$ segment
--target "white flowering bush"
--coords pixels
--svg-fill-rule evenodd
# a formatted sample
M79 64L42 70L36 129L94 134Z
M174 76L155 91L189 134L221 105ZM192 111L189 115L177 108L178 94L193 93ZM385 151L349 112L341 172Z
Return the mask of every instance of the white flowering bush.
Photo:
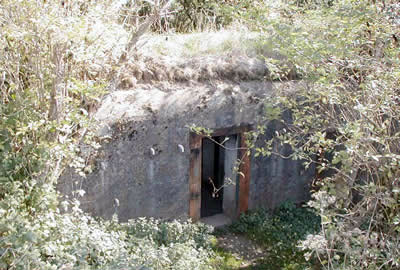
M1 253L0 265L1 269L58 269L65 267L72 269L113 269L113 267L127 267L127 269L142 269L146 267L150 269L209 269L210 261L214 256L210 242L210 229L204 225L178 221L164 222L152 219L140 219L120 224L115 221L98 221L82 212L79 208L79 202L74 202L72 211L66 215L50 210L37 215L35 219L31 219L29 213L19 211L18 215L2 212L3 216L0 220L2 237L0 241Z

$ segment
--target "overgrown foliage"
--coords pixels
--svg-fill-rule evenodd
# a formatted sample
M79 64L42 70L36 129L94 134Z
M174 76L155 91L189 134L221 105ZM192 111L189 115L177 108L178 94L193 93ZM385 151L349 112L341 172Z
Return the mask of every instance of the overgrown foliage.
M0 6L0 234L0 269L200 269L209 268L209 259L213 254L210 248L208 227L186 223L172 222L168 223L144 219L121 224L115 220L106 222L94 219L81 211L78 202L72 199L61 201L54 189L57 179L67 165L73 167L83 176L91 170L89 163L99 145L94 132L95 123L90 114L112 80L118 76L119 68L129 54L137 34L136 29L123 22L126 1L28 1L2 0ZM77 190L77 195L84 193Z
M89 161L98 148L90 112L104 93L109 81L117 77L121 64L127 59L138 36L159 17L153 16L143 24L129 19L143 8L127 1L57 1L1 0L0 11L0 257L0 269L96 269L136 268L144 266L156 269L200 269L207 266L209 253L207 228L190 224L162 223L152 220L140 220L125 224L97 221L81 212L76 201L59 202L53 184L68 163L83 175L90 171ZM272 143L290 144L294 151L291 157L317 164L318 170L313 197L309 204L318 212L322 221L322 232L312 234L301 244L308 258L314 258L325 269L394 269L400 267L400 97L399 4L394 1L341 0L331 1L248 1L225 1L228 5L218 6L212 1L177 1L183 9L174 13L160 8L165 1L159 1L154 14L162 17L158 21L162 27L162 20L174 22L176 31L204 30L206 24L225 25L234 15L265 35L265 46L291 64L286 66L274 59L266 59L272 75L276 80L288 78L287 71L294 70L306 83L295 93L278 93L266 106L267 121L279 121L282 113L290 113L291 119L272 141L267 142L265 148L255 149L256 154L272 154ZM275 223L284 228L286 213L265 226L276 233L271 235L264 231L260 236L294 242L297 238L286 239L275 227ZM60 215L61 208L70 208L71 213ZM233 13L225 15L230 6Z
M225 0L221 1L207 0L196 0L192 1L184 0L178 0L176 4L177 6L175 10L176 14L171 20L171 24L174 30L178 32L203 31L206 30L217 30L228 25L233 21L233 17L226 11L226 7L235 7L239 1L235 0Z
M258 262L256 269L264 269L301 270L314 265L310 262L307 262L304 257L304 251L299 250L297 246L299 241L305 239L308 234L314 234L320 232L320 218L311 209L302 207L296 207L296 205L290 202L286 202L272 212L261 209L248 214L242 215L238 221L231 225L231 230L237 233L244 234L261 244L265 249L265 257Z
M73 269L142 269L146 267L150 269L209 269L210 259L214 257L211 248L210 228L203 225L197 225L186 222L162 222L151 219L140 219L121 224L114 220L105 222L96 220L79 211L78 205L74 205L71 213L61 215L53 210L36 216L35 220L28 220L28 216L14 215L15 220L2 227L3 232L0 244L2 255L0 263L1 269L58 269L62 268Z
M202 31L217 30L229 25L233 20L233 16L228 10L236 6L241 1L233 0L216 1L214 0L177 0L172 3L170 11L162 13L152 25L152 31L160 33L185 33ZM126 1L126 7L135 7L129 11L124 13L124 20L131 23L131 24L138 25L153 13L153 1L143 0L138 1ZM157 1L162 3L167 1Z
M292 145L293 152L290 158L306 160L306 164L315 163L318 168L313 198L309 203L322 218L322 231L318 234L310 235L302 245L304 250L308 250L307 258L317 258L324 269L394 269L400 267L400 128L400 76L399 23L400 5L395 1L362 1L339 0L319 5L311 1L302 1L301 5L285 3L261 6L262 10L275 16L259 17L260 10L243 14L254 27L265 33L265 45L287 60L306 83L300 85L296 93L279 92L274 99L267 102L266 113L268 121L279 121L281 113L291 114L291 121L284 122L285 126L273 140L266 142L266 147L254 150L259 154L274 154L272 145L277 143ZM277 79L284 78L287 70L271 59L266 59Z

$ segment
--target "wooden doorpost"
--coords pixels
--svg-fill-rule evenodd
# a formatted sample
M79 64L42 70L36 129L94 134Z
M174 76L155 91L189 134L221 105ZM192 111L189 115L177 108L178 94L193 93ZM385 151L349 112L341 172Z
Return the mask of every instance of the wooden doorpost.
M190 161L189 184L189 217L195 222L200 219L201 209L201 188L202 166L202 136L194 133L190 133L190 139L189 143L190 147Z

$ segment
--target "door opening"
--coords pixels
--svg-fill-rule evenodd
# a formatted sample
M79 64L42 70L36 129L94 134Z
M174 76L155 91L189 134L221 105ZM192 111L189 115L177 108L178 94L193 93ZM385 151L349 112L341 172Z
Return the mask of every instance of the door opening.
M202 145L201 179L201 209L200 217L207 217L222 213L234 217L238 206L237 201L239 189L237 176L235 169L238 157L238 144L237 135L234 134L229 136L215 136L211 138L202 138Z
M223 188L224 182L224 163L225 149L219 144L222 143L223 138L221 135L220 137L204 138L202 144L202 166L201 189L201 217L206 217L221 213L223 212L223 198L224 192Z
M224 128L213 131L211 139L203 135L192 132L189 137L190 153L189 188L189 216L194 221L198 221L200 218L212 216L221 213L232 219L237 218L239 214L247 211L248 207L250 176L250 157L247 150L245 132L251 130L251 125L241 125L236 127Z

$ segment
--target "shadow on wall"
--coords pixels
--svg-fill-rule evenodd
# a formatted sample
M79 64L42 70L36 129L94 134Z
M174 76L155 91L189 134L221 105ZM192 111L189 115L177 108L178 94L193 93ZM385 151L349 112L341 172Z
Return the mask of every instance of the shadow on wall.
M293 160L285 157L292 155L292 150L290 146L286 144L281 145L280 142L275 141L273 145L274 152L279 153L264 157L253 157L252 170L253 181L251 187L251 192L256 196L252 196L250 201L251 207L261 207L270 209L278 207L284 201L289 200L298 203L307 201L311 198L310 193L311 184L316 176L316 171L315 164L312 164L306 169L304 165L305 160ZM283 129L284 125L279 121L271 121L268 125L264 135L259 136L256 143L256 147L262 147L265 141L269 140L275 136L275 132ZM290 121L291 116L288 113L282 116L287 120Z

